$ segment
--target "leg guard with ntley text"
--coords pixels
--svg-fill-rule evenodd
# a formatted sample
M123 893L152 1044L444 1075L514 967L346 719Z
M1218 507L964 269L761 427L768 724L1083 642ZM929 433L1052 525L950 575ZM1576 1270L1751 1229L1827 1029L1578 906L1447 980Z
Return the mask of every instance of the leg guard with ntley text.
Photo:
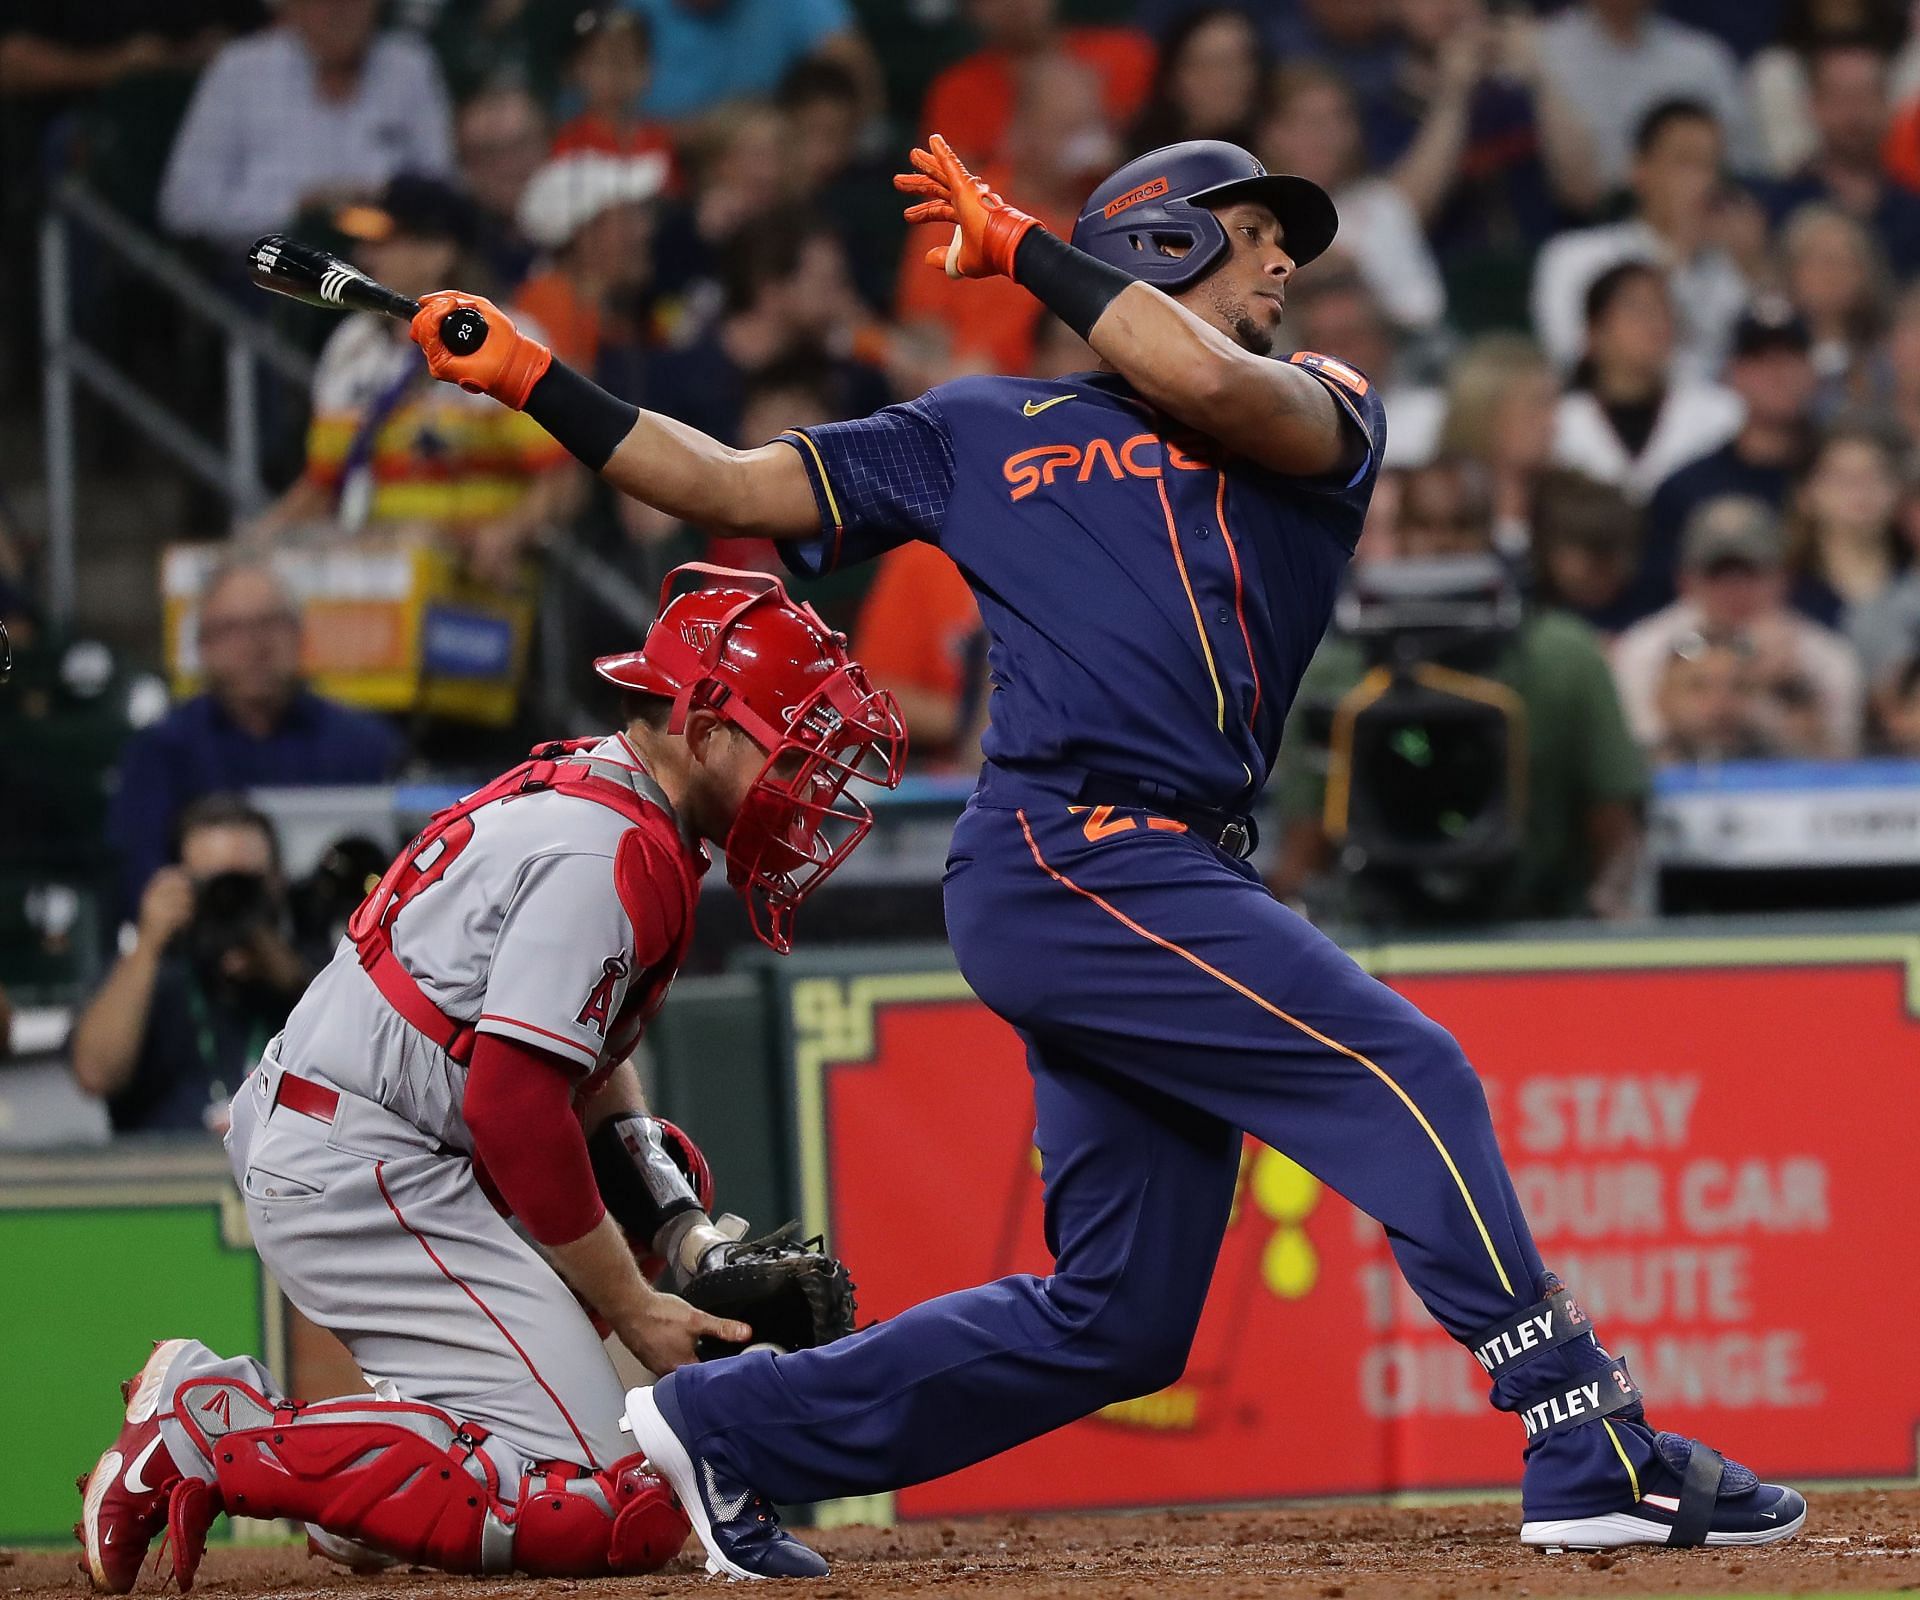
M235 1379L209 1378L184 1382L174 1396L173 1414L210 1464L223 1507L230 1515L305 1520L408 1562L459 1572L581 1577L652 1572L674 1557L690 1526L667 1486L636 1454L597 1471L567 1463L534 1463L505 1490L483 1445L488 1431L419 1404L352 1398L309 1404L272 1400Z

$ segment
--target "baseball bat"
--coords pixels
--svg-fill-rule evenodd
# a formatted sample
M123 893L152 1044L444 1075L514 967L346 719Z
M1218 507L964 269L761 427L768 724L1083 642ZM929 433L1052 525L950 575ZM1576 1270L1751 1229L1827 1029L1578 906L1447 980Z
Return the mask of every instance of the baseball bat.
M365 310L409 321L421 310L420 303L381 284L331 252L272 233L256 241L247 260L257 286L327 309ZM472 354L483 346L489 330L481 313L464 307L450 312L441 320L440 335L447 348L458 355Z

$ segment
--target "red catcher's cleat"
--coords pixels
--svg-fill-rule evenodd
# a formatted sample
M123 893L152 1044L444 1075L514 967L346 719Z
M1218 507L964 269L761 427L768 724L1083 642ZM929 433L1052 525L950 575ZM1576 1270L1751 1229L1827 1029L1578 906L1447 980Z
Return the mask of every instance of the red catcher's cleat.
M208 1529L221 1507L209 1483L183 1475L161 1437L156 1414L167 1371L188 1340L172 1340L157 1344L142 1371L122 1389L127 1399L124 1424L116 1441L78 1482L83 1489L83 1516L77 1531L85 1548L85 1568L96 1590L120 1595L133 1589L153 1538L166 1527L171 1550L171 1573L182 1593L189 1590L204 1549Z

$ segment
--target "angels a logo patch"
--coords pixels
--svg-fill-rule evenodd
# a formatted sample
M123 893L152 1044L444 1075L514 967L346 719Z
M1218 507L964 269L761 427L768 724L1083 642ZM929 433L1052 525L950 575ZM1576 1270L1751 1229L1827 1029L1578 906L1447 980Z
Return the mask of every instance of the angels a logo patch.
M591 1026L604 1039L612 1008L615 989L629 975L630 965L623 955L604 960L601 974L575 1019L576 1025Z

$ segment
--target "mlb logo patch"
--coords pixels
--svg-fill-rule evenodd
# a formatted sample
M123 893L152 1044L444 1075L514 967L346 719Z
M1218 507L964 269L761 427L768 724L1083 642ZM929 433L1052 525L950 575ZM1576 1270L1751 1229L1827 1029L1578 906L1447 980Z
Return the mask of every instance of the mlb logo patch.
M1365 395L1369 388L1369 382L1360 372L1338 359L1305 351L1296 353L1290 358L1293 363L1302 365L1323 373L1357 395Z

